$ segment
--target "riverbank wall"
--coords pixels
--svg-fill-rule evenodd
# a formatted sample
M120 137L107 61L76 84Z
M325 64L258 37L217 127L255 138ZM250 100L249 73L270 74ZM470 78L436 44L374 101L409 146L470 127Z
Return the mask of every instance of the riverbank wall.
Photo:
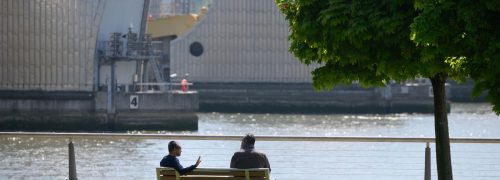
M462 83L458 83L454 81L450 81L450 83L448 99L453 102L462 102L468 103L483 102L487 102L486 98L487 94L488 93L484 92L480 95L476 97L472 95L474 87L474 81L470 80L466 80L468 81Z
M336 86L332 90L318 91L314 89L310 83L194 83L193 89L196 89L199 93L200 111L207 112L235 112L258 113L340 113L359 114L374 113L378 114L393 113L433 113L433 100L431 86L403 86L395 84L380 88L364 88L357 85L345 86Z
M166 93L132 93L118 92L113 95L112 103L108 103L110 99L106 92L98 92L94 93L84 92L25 92L5 91L0 93L0 129L12 131L115 131L138 130L198 130L198 118L196 114L198 107L198 94L194 91L187 92L173 91Z

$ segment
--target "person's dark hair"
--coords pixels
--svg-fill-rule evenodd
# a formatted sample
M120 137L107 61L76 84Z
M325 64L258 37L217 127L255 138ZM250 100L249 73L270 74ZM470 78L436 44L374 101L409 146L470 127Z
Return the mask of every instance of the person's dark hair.
M253 134L249 133L242 139L242 144L247 145L252 145L252 147L255 143L255 138Z
M176 148L181 148L179 144L175 141L170 141L168 145L168 149L170 153L171 152Z

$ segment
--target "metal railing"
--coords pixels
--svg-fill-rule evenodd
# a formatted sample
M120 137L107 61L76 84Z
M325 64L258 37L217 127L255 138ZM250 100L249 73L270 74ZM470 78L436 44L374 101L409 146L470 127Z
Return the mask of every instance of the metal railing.
M140 41L127 44L123 41L116 42L118 46L113 49L110 45L113 41L98 41L96 47L97 55L101 57L114 57L128 59L132 60L137 59L149 59L152 57L160 57L162 53L161 46L162 48L162 43L158 41L149 41L151 42L144 41ZM133 48L129 47L133 43Z
M151 134L117 133L60 133L38 132L0 132L0 136L27 136L50 137L71 138L82 137L105 138L120 138L143 139L167 139L190 140L208 140L231 141L240 141L243 136L233 135L195 135L173 134ZM420 137L376 137L354 136L322 137L324 136L289 136L274 135L270 136L254 136L260 141L300 141L323 142L388 142L411 143L424 143L435 142L434 138ZM456 137L454 138L450 138L450 143L485 143L500 144L500 138L478 138Z
M327 175L339 177L357 176L363 179L369 174L375 176L419 177L423 177L427 180L431 178L432 167L429 145L435 138L415 137L331 137L307 136L255 136L259 144L259 149L268 152L268 157L274 158L273 175L290 178L290 172L298 177L302 175L306 176L318 174L314 171L296 171L303 168L301 164L318 163L321 171L332 171ZM31 138L35 137L55 139L71 139L82 142L83 139L96 139L100 142L107 141L112 141L116 142L123 139L152 141L157 140L184 140L186 152L183 157L197 157L198 153L205 154L212 167L223 167L228 161L227 157L228 146L216 146L209 144L229 142L241 141L242 136L236 135L197 135L175 134L151 134L129 133L56 133L34 132L0 132L0 137L4 136L20 138ZM482 149L457 148L455 159L463 159L456 172L460 177L468 167L475 167L473 175L466 175L472 179L479 178L500 178L500 171L493 169L500 166L500 152L497 148L488 150L487 147L496 144L500 145L500 138L450 138L450 142L454 144L481 144ZM147 150L151 157L143 157L137 161L142 162L160 161L156 158L164 153L156 152L150 152L151 147L145 147L141 151ZM338 147L345 143L350 144L356 144L357 148ZM87 150L98 153L100 150L96 147ZM376 148L365 148L376 144L384 144ZM324 147L319 149L307 149L312 144L316 147ZM292 159L297 156L306 156L306 159ZM412 144L408 146L398 146L397 143ZM107 161L119 161L111 156ZM472 164L464 164L463 158ZM427 144L427 147L418 145L419 143ZM285 146L276 146L279 144L290 144ZM368 168L372 173L364 173ZM86 177L88 173L78 173ZM166 149L166 145L162 145L162 149ZM122 176L118 175L113 177L117 178ZM487 160L481 159L488 156ZM492 168L481 168L488 166ZM320 167L326 164L327 167ZM148 174L149 177L155 174ZM92 176L99 179L99 176Z
M116 92L128 92L147 93L162 93L170 91L181 91L181 83L142 83L126 84L122 83L124 84L117 84L115 88ZM108 85L102 84L98 87L100 87L101 91L103 91L103 89L107 89ZM187 86L189 91L187 92L192 91L190 87L194 84L192 83L187 83L186 86Z
M148 90L150 89L154 89L155 88L148 88L151 87L159 87L157 89L151 92L156 92L157 92L161 93L167 91L180 90L180 86L182 86L182 84L180 83L136 83L136 84L139 88L137 89L142 89L146 91L142 91L148 93L152 91ZM194 84L192 83L187 83L186 85L188 88ZM140 92L142 92L141 91L137 91Z

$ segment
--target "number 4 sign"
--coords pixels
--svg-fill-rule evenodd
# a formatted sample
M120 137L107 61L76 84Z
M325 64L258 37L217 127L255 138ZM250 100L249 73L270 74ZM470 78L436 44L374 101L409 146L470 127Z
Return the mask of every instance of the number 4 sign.
M130 105L130 109L138 109L139 104L139 100L138 95L132 95L131 94L129 103Z

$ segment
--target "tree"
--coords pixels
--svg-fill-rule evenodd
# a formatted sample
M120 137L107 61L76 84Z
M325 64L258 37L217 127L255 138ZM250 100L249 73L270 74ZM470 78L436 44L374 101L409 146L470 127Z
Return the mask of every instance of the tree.
M446 104L445 83L448 78L462 80L469 76L477 80L476 91L489 90L488 97L494 105L494 110L498 113L500 83L496 79L499 75L498 50L499 44L497 39L481 42L491 35L498 37L497 29L498 22L493 18L476 22L470 17L484 10L498 12L498 6L493 3L482 2L481 9L469 10L478 6L455 5L436 1L418 1L414 2L402 0L390 1L300 0L276 0L278 6L290 25L289 39L291 43L290 50L300 61L306 64L316 63L321 66L313 71L313 86L318 89L331 89L334 85L356 81L365 86L381 86L392 80L401 81L418 77L429 77L432 83L434 96L435 129L436 141L436 154L439 180L452 180L451 158ZM482 29L487 29L489 33L483 34ZM467 22L458 25L455 21ZM467 16L457 16L463 12ZM487 13L479 18L491 15ZM465 40L458 37L467 37Z
M493 105L493 109L498 115L500 111L500 78L500 50L500 20L500 1L469 1L465 0L445 1L425 1L419 0L415 2L415 6L420 12L411 25L412 32L411 37L417 46L426 50L420 55L425 58L430 57L443 57L455 70L461 72L455 76L463 78L468 76L475 80L476 84L474 94L478 95L484 91L488 92L487 98Z

